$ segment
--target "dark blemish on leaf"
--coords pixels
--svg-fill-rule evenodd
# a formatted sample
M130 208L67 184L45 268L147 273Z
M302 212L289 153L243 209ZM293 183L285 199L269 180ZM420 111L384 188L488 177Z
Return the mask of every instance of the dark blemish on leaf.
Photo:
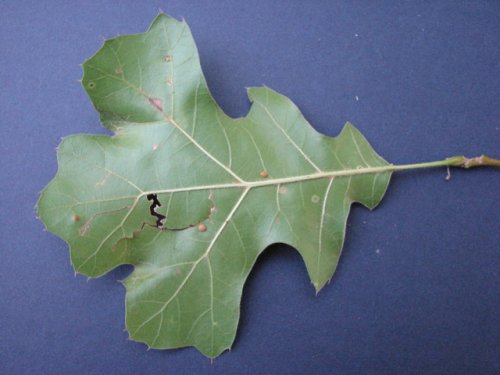
M159 201L157 197L157 194L147 194L147 199L152 202L151 206L150 207L150 214L157 219L155 225L157 228L161 228L166 217L166 216L159 213L155 210L159 207L161 207L161 203Z
M96 86L95 82L92 81L88 83L87 87L90 89L94 89Z
M267 171L264 170L260 172L259 175L263 178L267 178L269 175Z
M207 230L207 226L205 224L201 223L198 226L198 231L203 232L205 232Z
M148 98L150 104L154 107L161 112L163 112L163 108L162 101L160 99L156 98Z
M81 219L80 218L78 215L74 214L75 215L72 215L71 219L73 222L77 222Z
M172 61L172 57L168 55L164 57L164 61L166 62L170 62Z

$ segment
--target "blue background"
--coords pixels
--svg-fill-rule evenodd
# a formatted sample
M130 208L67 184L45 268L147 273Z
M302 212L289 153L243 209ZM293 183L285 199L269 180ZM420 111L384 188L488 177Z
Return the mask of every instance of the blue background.
M352 210L343 257L333 281L316 297L300 256L291 248L274 244L260 258L245 286L239 330L232 350L211 362L192 348L169 351L147 351L144 345L128 341L124 326L124 289L119 282L132 270L125 266L99 279L87 281L83 276L74 277L65 242L44 231L33 210L39 192L57 172L55 149L61 137L75 133L105 133L79 82L82 73L79 65L102 45L102 38L145 31L160 8L175 17L187 19L199 48L202 66L214 96L231 116L244 116L249 107L244 88L264 84L290 97L318 131L335 136L346 121L354 122L381 155L394 164L436 160L459 154L500 156L500 1L171 1L2 1L0 5L0 155L0 374L172 374L217 373L246 374L268 373L299 374L500 374L500 300L499 296L500 172L493 170L453 171L448 182L445 169L397 173L384 200L373 213L355 205Z

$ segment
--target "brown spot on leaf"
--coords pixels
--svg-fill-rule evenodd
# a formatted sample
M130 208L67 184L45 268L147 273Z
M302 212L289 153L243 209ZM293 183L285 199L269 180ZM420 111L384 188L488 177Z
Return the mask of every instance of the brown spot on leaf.
M170 62L172 61L172 57L170 55L166 55L164 58L165 63L166 62Z
M77 222L81 219L80 218L78 215L74 214L75 215L72 215L71 219L72 221Z
M198 226L198 231L203 232L205 232L207 230L207 226L205 224L201 223Z
M123 74L124 72L123 67L119 66L115 69L115 73L118 74Z
M161 100L157 98L148 98L150 104L154 107L161 112L163 112L163 105Z
M263 178L267 178L269 175L267 171L264 170L260 172L259 175Z

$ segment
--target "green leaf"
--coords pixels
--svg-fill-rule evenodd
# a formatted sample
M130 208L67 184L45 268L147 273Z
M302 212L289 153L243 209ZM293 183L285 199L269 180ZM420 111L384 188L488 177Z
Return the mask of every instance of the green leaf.
M100 276L122 264L134 264L134 270L126 280L126 324L132 338L155 348L194 346L207 356L214 357L232 346L237 327L243 285L259 254L272 243L281 242L295 247L303 258L314 287L318 292L331 278L337 265L343 244L347 218L351 204L356 201L372 209L382 200L393 170L409 168L390 165L379 156L353 125L347 124L335 139L316 132L289 99L265 87L248 89L248 95L252 105L246 118L232 119L225 114L211 96L200 67L197 50L187 24L160 14L146 33L119 37L106 41L101 49L85 63L82 83L106 127L114 132L114 136L78 135L65 138L58 149L59 172L42 193L38 205L39 216L49 230L64 239L70 245L71 259L76 272L92 277ZM457 157L434 165L457 165L465 160Z

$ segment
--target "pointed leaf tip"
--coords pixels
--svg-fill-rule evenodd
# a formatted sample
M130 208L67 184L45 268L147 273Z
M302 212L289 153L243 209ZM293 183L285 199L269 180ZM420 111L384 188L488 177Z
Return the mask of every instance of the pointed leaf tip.
M350 206L355 201L372 208L380 202L389 182L388 163L379 156L355 127L348 123L336 138L328 137L316 132L290 99L265 86L246 89L253 107L245 118L232 119L224 113L211 96L200 66L197 50L187 25L160 12L146 33L113 38L83 64L82 84L106 128L116 131L114 136L78 135L64 138L58 150L59 171L40 197L40 216L49 229L68 242L75 271L95 278L123 264L132 264L135 270L122 282L126 288L126 324L131 339L145 343L148 347L161 349L193 346L212 359L231 347L236 334L243 285L260 253L272 243L281 242L295 246L303 258L316 293L331 279L341 253Z

